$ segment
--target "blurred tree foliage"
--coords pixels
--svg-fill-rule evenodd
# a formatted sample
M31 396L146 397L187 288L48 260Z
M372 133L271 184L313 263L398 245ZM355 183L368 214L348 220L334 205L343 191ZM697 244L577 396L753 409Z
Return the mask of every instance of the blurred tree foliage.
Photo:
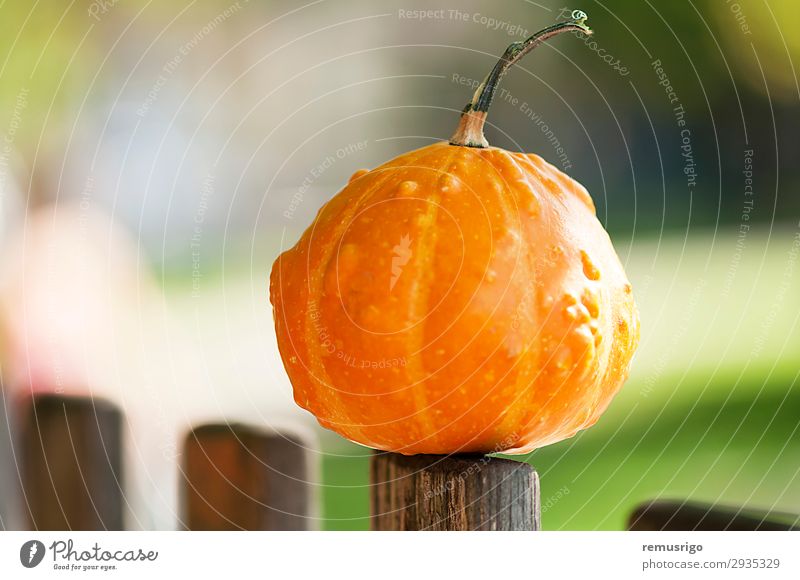
M48 164L50 154L59 154L71 111L85 94L85 88L98 61L98 46L85 40L92 21L88 19L85 6L81 9L82 2L62 3L49 0L30 2L23 0L8 0L0 4L0 133L4 142L1 154L5 185L12 177L23 183L26 191L29 178L32 182L32 195L39 195L39 172L54 170ZM39 166L33 170L34 158Z

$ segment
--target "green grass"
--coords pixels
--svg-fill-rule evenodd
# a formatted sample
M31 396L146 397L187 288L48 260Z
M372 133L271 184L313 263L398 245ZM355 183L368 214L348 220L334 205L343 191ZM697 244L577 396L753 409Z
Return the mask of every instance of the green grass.
M369 494L368 459L370 451L352 444L337 442L324 456L322 463L323 490L322 495L322 528L328 530L365 530L369 528Z
M732 386L728 377L712 381L713 388L693 402L684 397L668 408L634 406L609 412L600 426L574 439L535 452L529 460L541 474L543 502L560 488L570 492L544 513L543 522L548 529L623 529L627 516L638 502L659 496L734 504L781 508L790 511L800 511L800 433L798 429L798 410L800 406L800 387L797 374L775 375L771 383L751 384L728 397L720 396L725 387Z

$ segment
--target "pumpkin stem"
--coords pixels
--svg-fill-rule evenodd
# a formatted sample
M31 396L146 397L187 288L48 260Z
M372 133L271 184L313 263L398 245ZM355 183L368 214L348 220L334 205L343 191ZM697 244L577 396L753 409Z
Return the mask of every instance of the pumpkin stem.
M578 10L572 12L570 20L552 25L534 34L523 41L514 43L509 46L493 69L476 91L471 102L467 104L462 113L458 128L450 141L450 145L484 148L489 146L483 134L483 129L488 111L492 103L501 79L509 68L540 44L552 37L565 32L576 31L590 36L593 32L585 23L587 16L585 12Z

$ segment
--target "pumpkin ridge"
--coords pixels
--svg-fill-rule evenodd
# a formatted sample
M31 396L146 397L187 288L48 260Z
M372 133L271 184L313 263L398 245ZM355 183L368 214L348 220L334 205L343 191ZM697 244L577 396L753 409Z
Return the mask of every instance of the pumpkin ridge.
M598 368L606 368L605 373L595 375L593 379L593 387L590 389L593 393L591 402L587 402L586 406L589 411L585 419L578 421L572 420L568 425L564 425L562 431L568 432L570 436L593 425L599 416L596 411L604 397L603 388L598 388L607 383L612 371L608 364L612 354L607 347L610 341L605 343L602 354L595 345L595 352ZM574 202L584 206L595 220L596 218L596 209L592 198L579 183L539 156L539 160L559 177L560 184L569 186L560 188L572 198L568 203ZM523 155L531 164L535 166L530 155ZM591 350L592 345L587 345L584 350ZM608 288L601 288L602 292L609 292ZM603 234L608 236L604 229Z
M536 419L538 413L544 412L548 405L552 405L557 397L558 391L564 386L563 381L554 392L545 400L536 402L536 388L530 389L532 403L529 409L521 405L520 423L525 436L520 440L521 445L510 450L516 453L522 453L545 446L549 443L539 435L534 436L531 432L533 423ZM539 190L545 195L552 195L551 188L541 178L542 172L531 156L525 154L517 155L509 153L516 163L520 163L529 169L523 173L533 189L530 177L534 177ZM538 351L536 361L539 369L533 382L549 382L545 369L555 355L556 349L563 344L563 338L543 362L543 354ZM544 320L540 320L539 332L544 333L547 322L557 313L551 309ZM533 241L530 236L528 227L525 233L529 247L533 247ZM559 204L564 205L564 200L555 197ZM563 424L559 433L564 431ZM540 297L537 292L537 304ZM557 441L561 439L553 438Z
M485 444L487 427L470 438L468 446L458 449L463 452L490 452L490 446ZM478 339L480 334L490 326L492 321L490 315L471 336L468 341L454 356L462 356L473 343ZM485 403L491 392L486 390L472 406L461 414L457 419L462 419L481 405ZM500 151L493 148L488 149L469 149L484 162L496 169L492 163L488 161L489 151ZM487 363L486 359L466 377L462 381L458 386L461 387L473 380ZM470 302L474 301L480 292L480 288L476 288L470 298ZM450 393L446 393L435 401L436 405L448 397ZM497 345L492 352L492 356L501 349L501 345ZM443 433L450 425L438 429L435 433ZM458 315L462 314L469 308L467 304ZM499 307L499 303L492 312L492 317Z
M347 214L342 215L331 236L332 242L320 258L321 274L315 288L309 288L309 295L319 295L324 286L324 281L339 247L343 235L352 220L374 196L380 194L386 184L396 177L396 171L419 161L432 153L428 147L402 156L403 165L395 165L399 157L372 170L383 172L383 178L378 180L355 201ZM337 415L336 430L341 431L350 439L358 439L358 435L365 438L364 429L371 427L361 419L357 421L346 412L342 397L337 386L333 384L324 361L317 349L309 349L309 355L314 363L314 372L319 374L320 378L323 382L329 403L328 409ZM313 322L310 317L311 313L307 311L304 328L306 334L305 339L308 344L316 344L313 333ZM321 302L318 307L322 317L323 307ZM330 415L324 418L330 422Z
M406 375L409 379L415 405L418 410L417 421L428 435L424 438L434 447L438 441L440 430L433 428L433 422L430 417L431 411L426 390L427 381L421 349L425 346L426 329L428 322L427 316L422 323L412 330L407 346L409 360L406 370ZM425 230L421 232L418 254L422 260L417 260L417 271L414 277L414 287L410 293L417 298L409 301L412 320L415 313L426 312L429 306L430 284L421 284L422 276L429 278L438 240L436 224L439 214L440 197L437 183L426 198L430 206L425 223ZM458 153L456 148L445 156L436 173L445 174L450 163ZM416 373L417 379L412 378Z
M538 356L536 352L530 353L530 343L526 342L521 357L514 365L520 364L515 382L514 393L518 393L506 415L496 429L496 436L503 440L508 437L506 433L510 426L521 423L521 418L533 408L532 402L536 394L532 384L527 384L523 390L521 384L525 377L538 365ZM536 304L538 300L538 288L536 284L535 266L532 261L532 253L528 251L525 256L529 279L532 279L533 287L530 303ZM518 163L513 155L503 152L500 161L506 161L517 170L520 177L529 183L527 173ZM521 227L526 249L533 247L527 227ZM515 444L526 437L526 433L517 432ZM536 308L531 308L524 313L529 316L536 314ZM507 179L504 179L504 183L509 192L514 192ZM519 196L517 193L517 211L519 216L520 209ZM532 329L538 329L537 320L532 323ZM500 172L495 162L491 162L495 169ZM498 197L503 198L502 192ZM505 203L510 204L506 199Z
M555 433L549 438L537 441L533 445L529 442L514 452L524 452L547 445L554 441L570 437L594 424L599 416L595 412L603 397L603 391L597 387L605 383L612 372L609 367L604 374L595 376L592 382L592 387L586 389L594 392L591 402L586 403L587 408L591 410L583 421L577 421L573 418L563 422L559 431ZM519 160L528 165L537 176L542 174L543 169L534 161L537 159L558 177L559 188L563 195L568 196L558 200L563 205L577 203L585 207L596 220L596 210L590 195L586 192L574 187L573 182L577 187L582 187L570 177L538 155L528 154L519 155ZM604 363L597 363L600 368L607 366L607 360L610 356L610 352L605 352L603 357ZM535 417L531 417L531 419L525 422L526 429L529 428ZM559 385L559 389L564 388L568 383L568 378ZM550 397L544 404L551 403L555 397ZM563 345L565 336L556 347ZM597 360L600 361L600 355L596 354ZM591 345L587 345L586 350L591 349ZM543 187L549 189L546 184L542 183Z
M479 433L471 438L469 442L470 446L459 449L465 452L474 451L479 452L494 449L485 443L487 427ZM491 325L491 315L481 325L470 338L469 341L455 356L461 356L471 344L478 340L480 333ZM474 153L486 163L496 170L498 174L503 175L488 159L491 155L488 151L507 153L497 149L489 149ZM491 392L487 390L475 403L475 404L457 418L461 419L481 405L485 403ZM474 379L481 369L485 366L487 361L484 361L467 376L463 380L458 386L462 386L466 383ZM445 394L433 403L437 404L447 398L448 394ZM480 291L479 287L472 295L471 300L473 302ZM492 356L499 351L502 345L497 345L492 352ZM447 427L443 427L435 432L438 433L445 431ZM493 309L492 316L499 307L499 304ZM434 440L431 436L427 440ZM466 309L461 311L462 315ZM482 152L487 150L487 154Z
M592 215L596 216L596 207L591 196L580 183L540 156L535 154L522 154L518 157L534 169L537 175L542 175L545 169L553 173L558 179L557 185L563 185L566 183L568 187L559 187L561 191L578 200L583 204L591 211ZM538 167L535 160L539 161L543 167Z
M546 161L539 156L527 155L522 155L518 156L517 161L524 164L528 167L527 175L529 176L534 175L540 190L548 195L552 195L551 187L543 179L543 174L542 170L534 161L534 157L535 157L546 163Z
M311 309L306 309L303 328L306 344L315 346L307 349L312 369L312 379L323 383L328 412L324 419L330 423L332 413L338 417L335 423L338 431L346 424L347 428L352 434L364 436L361 427L357 425L346 411L337 387L332 382L323 359L320 355L317 341L315 337ZM319 296L324 286L325 277L338 248L342 233L346 230L352 218L360 208L364 199L378 191L392 176L391 171L386 171L385 175L367 190L352 207L348 215L339 221L331 237L333 242L325 247L320 258L320 265L325 264L316 280L312 278L309 282L308 292L309 296ZM311 260L311 243L312 231L309 240L309 248L308 259ZM322 317L323 305L319 300L318 309Z

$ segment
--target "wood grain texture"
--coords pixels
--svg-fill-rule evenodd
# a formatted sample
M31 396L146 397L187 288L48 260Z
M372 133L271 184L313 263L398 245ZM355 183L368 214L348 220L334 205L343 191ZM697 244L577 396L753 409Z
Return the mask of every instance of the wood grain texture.
M635 531L773 531L800 530L800 515L779 512L761 511L742 507L702 504L703 503L670 500L656 500L641 504L634 509L628 521L628 529Z
M242 425L213 424L196 427L186 438L184 447L183 490L184 527L190 530L305 530L311 527L312 492L307 447L298 437L264 433L257 429Z
M120 411L111 403L97 399L48 395L38 395L24 402L19 445L22 468L24 501L30 527L37 530L123 530L123 495L122 486L121 433L122 417Z
M372 529L385 531L450 530L540 530L540 496L538 476L534 469L526 463L477 455L448 456L428 455L407 456L380 452L371 457L371 517Z

